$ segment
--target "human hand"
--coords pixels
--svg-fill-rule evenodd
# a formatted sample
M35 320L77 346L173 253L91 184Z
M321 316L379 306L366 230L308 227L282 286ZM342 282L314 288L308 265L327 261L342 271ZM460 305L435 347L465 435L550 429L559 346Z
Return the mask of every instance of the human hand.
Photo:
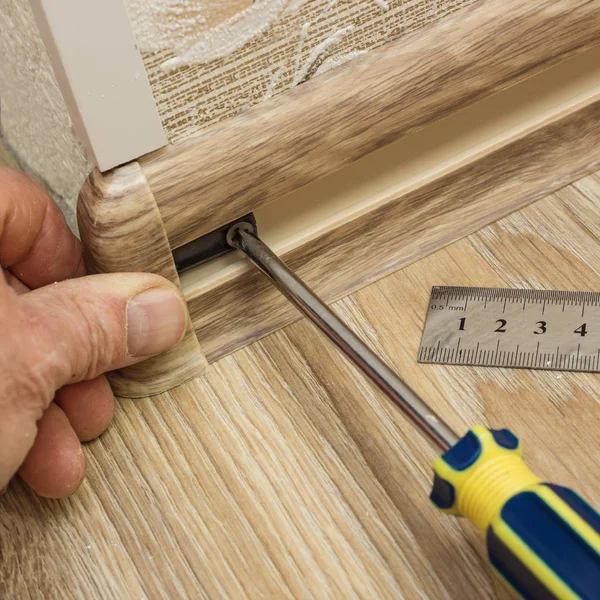
M163 278L148 274L125 274L85 276L85 269L81 244L69 230L60 211L40 186L16 170L0 167L0 362L0 489L4 488L16 472L39 495L55 498L68 496L77 489L85 475L86 463L81 444L96 437L105 430L114 415L114 400L104 372L130 365L170 348L182 338L186 321L184 303L177 289Z

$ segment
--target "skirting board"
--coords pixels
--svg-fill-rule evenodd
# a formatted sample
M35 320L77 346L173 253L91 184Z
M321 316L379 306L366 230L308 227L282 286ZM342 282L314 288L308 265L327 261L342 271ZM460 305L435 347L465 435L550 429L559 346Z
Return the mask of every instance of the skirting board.
M171 250L253 210L262 236L327 301L334 300L598 168L600 68L600 4L583 0L523 2L515 0L481 0L454 23L435 24L418 37L408 36L347 65L173 147L141 158L137 167L149 203L156 207L163 243L160 260L152 259L153 238L122 235L117 246L99 238L98 224L116 220L124 233L129 225L127 211L111 212L128 198L126 168L90 178L80 201L94 206L93 218L80 218L80 230L87 247L97 250L90 263L97 271L117 254L116 269L144 262L143 270L160 273L163 264L172 262ZM297 313L245 263L229 255L183 275L181 283L193 325L186 339L211 362L297 319ZM142 363L134 374L121 373L121 384L129 396L164 391L182 382L157 372L156 363ZM194 364L200 370L203 357L189 356L189 346L182 345L172 350L172 371ZM79 215L92 214L81 205ZM107 190L103 197L95 197L97 190Z
M470 157L439 171L429 178L384 199L357 207L354 213L323 223L322 229L295 246L279 252L284 260L327 302L332 302L355 290L535 201L600 168L600 93L582 100L567 110L547 117L536 125L512 135L502 143L493 142L487 147L474 149ZM184 274L182 281L188 306L198 339L210 363L298 319L301 315L264 278L244 262L233 262L219 271L214 265L205 269L205 278L199 277L200 271ZM261 213L256 211L260 229Z

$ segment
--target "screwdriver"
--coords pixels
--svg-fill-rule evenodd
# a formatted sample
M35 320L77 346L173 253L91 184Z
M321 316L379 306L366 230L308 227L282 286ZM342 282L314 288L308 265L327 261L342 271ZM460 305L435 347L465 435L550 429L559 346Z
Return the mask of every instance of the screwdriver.
M238 222L227 231L227 243L240 251L303 313L337 345L347 357L371 379L444 453L433 463L434 479L430 500L443 512L468 518L485 535L489 559L493 567L518 595L527 600L600 600L600 515L576 493L567 488L544 482L527 467L522 458L522 445L516 435L507 429L492 430L477 424L461 438L437 415L308 288L259 238L254 223Z

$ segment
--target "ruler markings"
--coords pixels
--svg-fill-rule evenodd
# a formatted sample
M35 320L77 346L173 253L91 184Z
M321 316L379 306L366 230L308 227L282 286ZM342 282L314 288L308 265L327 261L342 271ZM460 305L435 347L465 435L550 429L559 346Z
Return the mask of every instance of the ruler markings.
M600 372L600 292L592 292L483 288L465 288L453 286L436 286L432 291L423 337L417 356L420 362L444 363L543 369L591 371Z

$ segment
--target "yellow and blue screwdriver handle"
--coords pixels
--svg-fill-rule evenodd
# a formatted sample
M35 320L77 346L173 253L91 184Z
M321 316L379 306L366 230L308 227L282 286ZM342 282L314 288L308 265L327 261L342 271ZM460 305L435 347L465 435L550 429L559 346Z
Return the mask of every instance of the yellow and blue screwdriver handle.
M578 495L569 489L541 481L523 462L520 440L509 430L492 430L476 425L460 441L437 460L434 466L435 475L431 501L444 512L469 518L486 536L488 554L492 565L522 598L529 600L596 600L600 599L600 515Z

